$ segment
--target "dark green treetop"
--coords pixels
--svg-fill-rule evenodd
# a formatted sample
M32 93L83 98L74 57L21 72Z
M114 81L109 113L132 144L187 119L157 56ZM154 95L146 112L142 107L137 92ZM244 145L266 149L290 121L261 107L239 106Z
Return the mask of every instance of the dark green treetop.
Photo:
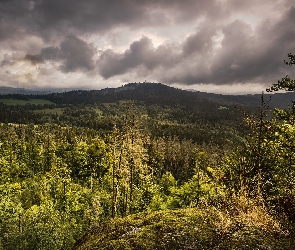
M285 77L284 77L280 80L278 80L278 83L274 84L269 88L265 91L270 92L281 90L290 91L294 91L295 89L295 80L290 78L287 74ZM289 61L284 60L284 62L285 64L290 66L295 65L295 54L289 53L288 56Z

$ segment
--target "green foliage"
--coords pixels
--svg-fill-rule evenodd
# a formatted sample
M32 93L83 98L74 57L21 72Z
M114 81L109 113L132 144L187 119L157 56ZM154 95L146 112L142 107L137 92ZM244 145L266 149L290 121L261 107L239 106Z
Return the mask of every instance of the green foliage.
M91 130L66 127L51 124L41 125L26 125L0 124L0 146L1 196L6 198L1 200L1 229L2 237L0 241L4 249L15 249L18 245L23 249L30 249L34 248L43 249L64 249L71 248L77 238L90 226L100 221L109 220L115 207L117 216L125 216L131 213L197 205L194 199L196 195L205 202L213 197L210 193L214 187L208 181L213 179L206 153L196 153L195 144L189 141L181 141L177 139L159 140L162 146L153 151L149 151L152 144L150 137L142 129L139 120L135 120L133 113L125 118L125 124L119 124L119 129L104 140ZM197 176L193 176L196 158L199 162L203 173ZM177 174L177 179L169 172L164 173L160 179L156 177L168 166ZM179 174L182 167L186 169L185 174ZM161 155L156 164L155 158L156 154ZM163 168L157 169L161 163Z
M295 206L294 200L295 196L294 190L295 186L295 174L294 159L295 139L294 134L295 130L294 117L294 104L291 110L285 110L275 109L273 118L268 118L262 96L261 108L258 117L250 116L247 118L247 122L253 133L245 139L243 146L239 148L236 152L224 160L223 169L225 174L223 180L230 194L234 196L246 195L248 197L255 197L267 206L271 210L277 212L279 216L284 217L292 224L295 220L294 214ZM290 91L294 91L294 81L287 76L266 91L277 91L282 89ZM294 65L294 55L288 54L289 62L284 62L288 65Z
M68 213L64 213L56 209L51 201L47 201L38 206L34 205L27 210L24 215L24 226L27 229L22 233L20 241L21 241L21 248L24 249L70 249L70 247L75 241L75 231L79 230L79 226L76 222L74 218L71 219Z
M176 186L177 184L177 182L173 176L170 172L166 172L166 173L162 175L162 176L159 180L159 185L161 189L161 191L164 195L168 195L170 192L170 188L172 188Z
M0 249L14 249L10 246L14 246L17 245L18 241L17 239L19 235L19 220L20 216L23 212L23 210L20 198L21 188L21 183L15 183L11 184L5 183L7 184L0 185L0 198L1 196L0 203Z
M216 178L218 177L217 174L218 171L211 168L207 166L207 169L195 175L187 182L180 186L174 186L170 188L170 193L167 199L167 208L176 208L195 207L201 204L217 204L224 201L226 196L226 191L223 185L219 184Z
M274 120L268 120L258 126L256 132L246 140L244 146L237 150L236 153L226 160L224 165L225 177L224 181L228 188L236 194L246 192L252 196L260 195L268 202L273 203L280 197L294 197L294 191L295 184L294 179L295 175L294 160L295 139L294 136L295 129L294 124L291 124L287 121L281 122Z
M295 80L292 79L287 75L280 80L279 80L277 84L272 84L274 85L267 89L268 92L276 91L280 90L293 91L295 90ZM291 53L288 54L289 61L284 61L286 65L290 65L289 66L295 65L295 55Z
M0 208L0 229L1 233L0 244L5 249L70 249L79 235L91 224L99 221L102 210L100 203L100 193L92 190L88 179L81 181L75 181L72 177L73 162L77 162L77 158L71 159L75 155L79 159L77 168L84 170L89 165L89 172L93 174L93 179L98 180L104 176L107 170L107 164L108 158L106 150L106 146L102 140L97 138L86 140L89 135L77 133L74 129L63 128L58 126L33 126L1 125L0 132L0 148L1 152L0 161L1 165L0 192L1 197ZM68 141L74 139L76 147L66 147ZM84 154L87 164L81 160ZM74 132L75 138L67 137ZM95 185L99 183L94 180ZM96 185L95 190L99 189Z
M155 175L159 178L167 172L170 172L177 180L182 181L186 181L193 176L194 172L195 162L195 155L194 151L197 145L190 140L181 140L176 137L173 138L169 137L167 138L161 138L151 141L149 146L148 157L148 163L153 170Z
M119 128L115 127L112 136L113 146L112 178L112 215L114 219L118 213L122 216L135 211L138 211L138 198L148 194L148 184L150 180L150 172L147 163L147 151L145 147L149 142L149 136L141 132L140 124L140 120L137 120L136 111L132 103L127 106L126 114L123 117L123 122ZM146 208L146 204L142 204L142 209Z

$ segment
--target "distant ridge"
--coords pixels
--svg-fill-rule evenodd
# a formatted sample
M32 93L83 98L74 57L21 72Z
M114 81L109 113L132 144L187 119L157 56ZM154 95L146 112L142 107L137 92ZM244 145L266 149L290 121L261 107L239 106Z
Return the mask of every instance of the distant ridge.
M81 103L89 104L94 103L115 102L121 100L132 100L143 101L147 103L157 103L165 105L169 105L176 103L186 105L189 103L193 104L197 100L212 101L221 105L254 106L256 107L260 105L261 101L261 94L231 95L218 94L187 90L183 90L160 83L154 82L148 82L131 82L116 88L107 88L99 90L76 90L60 89L38 90L33 90L22 88L2 87L0 85L0 95L4 98L18 98L10 95L31 95L31 98L43 98L58 103L76 104ZM264 102L271 108L277 107L282 108L290 108L295 98L295 92L279 93L280 92L272 94L264 94Z
M54 93L59 93L68 91L72 91L74 89L64 88L55 88L49 89L51 88L45 89L36 90L24 88L19 88L3 86L0 86L0 95L16 94L25 95L44 95Z
M13 94L20 94L24 95L37 94L48 94L53 92L54 91L44 90L34 90L23 88L16 88L12 87L0 86L0 95Z

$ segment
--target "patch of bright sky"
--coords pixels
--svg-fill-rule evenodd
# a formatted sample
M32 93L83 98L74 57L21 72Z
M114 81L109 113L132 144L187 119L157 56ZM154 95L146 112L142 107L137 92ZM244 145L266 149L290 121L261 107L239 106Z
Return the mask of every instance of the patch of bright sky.
M25 54L25 52L23 52L11 50L2 49L0 52L0 61L12 62L16 61L21 60L24 58Z
M232 85L228 84L223 85L205 84L186 85L182 85L176 84L172 86L174 86L181 89L188 90L194 90L202 92L214 93L219 94L240 95L242 95L246 93L249 94L260 94L264 91L265 93L265 91L268 86L264 86L260 84L252 83L239 83L241 84L236 84Z
M35 36L26 36L21 39L17 40L11 40L9 44L10 49L11 49L14 51L25 51L30 54L37 54L44 46L44 42L42 39L42 38Z
M251 25L252 29L254 30L260 22L262 19L262 18L256 15L252 14L237 13L237 14L232 15L230 19L231 21L240 20L245 22Z
M221 31L217 31L217 34L216 35L212 37L213 45L213 49L214 53L216 53L218 49L222 48L222 41L224 37L224 35Z
M36 83L37 82L39 77L39 73L38 66L35 66L30 63L31 62L26 61L22 60L24 61L19 61L14 64L13 71L14 80L20 85L24 87L29 86Z
M267 1L263 1L259 2L258 1L256 5L251 7L247 10L243 12L238 11L232 14L229 20L232 22L233 21L237 19L242 20L251 25L253 30L255 30L258 25L265 20L275 20L280 18L285 12L285 11L289 10L290 6L294 4L294 0L286 1L288 2L279 0L277 1L273 1L271 4Z

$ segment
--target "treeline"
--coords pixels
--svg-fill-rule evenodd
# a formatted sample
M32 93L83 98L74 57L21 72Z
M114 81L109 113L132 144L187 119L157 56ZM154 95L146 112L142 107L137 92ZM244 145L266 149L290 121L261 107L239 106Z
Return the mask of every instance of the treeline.
M51 123L63 126L74 126L94 129L100 132L102 136L112 131L114 125L120 123L120 118L126 110L126 107L133 105L137 106L138 115L143 117L143 121L149 129L153 137L171 137L176 136L180 139L191 140L199 144L216 144L220 146L226 146L229 141L239 143L239 137L242 136L246 129L242 122L242 116L239 110L231 111L223 109L219 109L215 107L211 109L206 108L201 115L196 111L188 110L181 106L167 107L156 105L147 106L146 104L134 103L128 100L128 102L108 104L92 105L94 106L80 105L76 106L72 105L34 105L30 104L22 105L10 105L0 104L0 122L6 123L27 124L31 123L45 125L43 124ZM205 116L205 113L212 114Z

